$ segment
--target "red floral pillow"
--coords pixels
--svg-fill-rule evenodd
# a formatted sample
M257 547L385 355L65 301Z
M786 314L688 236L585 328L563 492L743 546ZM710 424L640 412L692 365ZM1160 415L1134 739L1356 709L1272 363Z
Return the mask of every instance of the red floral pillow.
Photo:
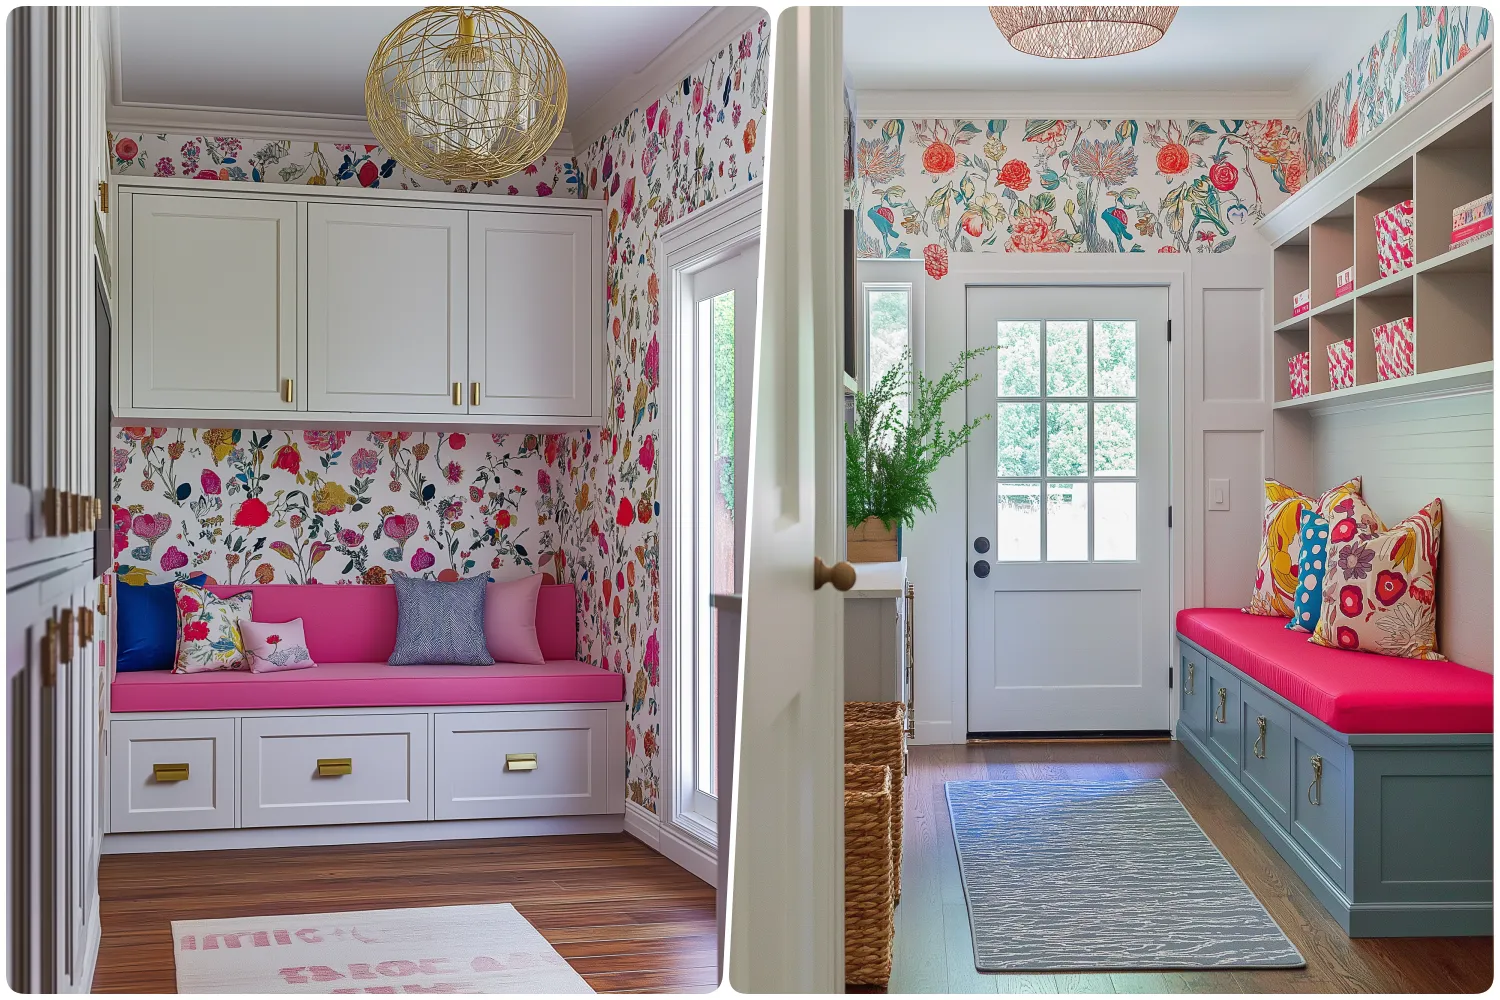
M179 674L222 670L249 670L239 626L239 620L251 618L252 596L249 592L226 598L219 598L206 589L179 582L175 585L174 592L177 608L177 638L174 672Z
M1436 632L1436 575L1441 526L1441 501L1437 498L1416 514L1384 531L1371 531L1350 518L1334 523L1330 534L1321 618L1310 641L1325 646L1421 659L1441 660Z

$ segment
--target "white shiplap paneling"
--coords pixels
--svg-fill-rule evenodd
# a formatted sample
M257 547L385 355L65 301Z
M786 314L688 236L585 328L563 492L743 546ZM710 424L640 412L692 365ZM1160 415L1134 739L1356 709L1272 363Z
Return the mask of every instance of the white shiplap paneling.
M1364 496L1387 523L1395 524L1438 496L1444 502L1438 586L1440 648L1452 660L1493 673L1493 525L1493 391L1402 401L1326 413L1310 418L1316 483L1333 484L1356 474L1364 477Z

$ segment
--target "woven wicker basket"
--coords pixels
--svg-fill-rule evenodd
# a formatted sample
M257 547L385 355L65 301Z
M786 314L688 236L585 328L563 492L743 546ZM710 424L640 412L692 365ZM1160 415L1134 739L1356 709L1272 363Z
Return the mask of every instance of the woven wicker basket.
M905 705L900 702L846 702L844 708L844 751L846 764L883 765L891 767L892 783L892 894L895 901L900 900L904 804Z
M884 765L846 765L844 798L845 846L845 947L846 983L861 985L887 986L891 971L894 912L891 875L892 801L892 772Z

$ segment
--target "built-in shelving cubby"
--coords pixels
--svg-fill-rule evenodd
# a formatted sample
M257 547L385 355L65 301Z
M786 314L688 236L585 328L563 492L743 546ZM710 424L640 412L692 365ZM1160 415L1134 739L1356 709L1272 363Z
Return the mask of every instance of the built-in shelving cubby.
M1456 248L1451 245L1453 209L1492 193L1492 104L1487 101L1475 109L1456 114L1449 125L1436 130L1359 181L1352 179L1350 193L1274 245L1272 352L1276 407L1314 408L1344 399L1386 399L1489 379L1493 368L1493 234ZM1412 201L1413 265L1388 276L1380 273L1376 215L1408 199ZM1381 381L1378 377L1374 328L1408 317L1413 321L1413 375ZM1354 340L1355 376L1353 387L1332 391L1327 351L1330 344L1349 338ZM1303 351L1309 352L1310 394L1292 399L1287 362ZM1294 295L1310 290L1310 310L1293 318ZM1354 289L1339 295L1338 274L1353 266Z

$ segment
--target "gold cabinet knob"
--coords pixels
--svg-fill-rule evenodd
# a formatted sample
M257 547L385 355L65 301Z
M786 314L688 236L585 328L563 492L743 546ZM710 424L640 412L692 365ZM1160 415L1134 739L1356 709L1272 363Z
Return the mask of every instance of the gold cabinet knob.
M857 576L855 569L850 563L843 561L837 563L831 567L825 564L819 556L814 558L814 589L820 589L826 584L831 583L835 589L841 592L847 592L854 586Z

